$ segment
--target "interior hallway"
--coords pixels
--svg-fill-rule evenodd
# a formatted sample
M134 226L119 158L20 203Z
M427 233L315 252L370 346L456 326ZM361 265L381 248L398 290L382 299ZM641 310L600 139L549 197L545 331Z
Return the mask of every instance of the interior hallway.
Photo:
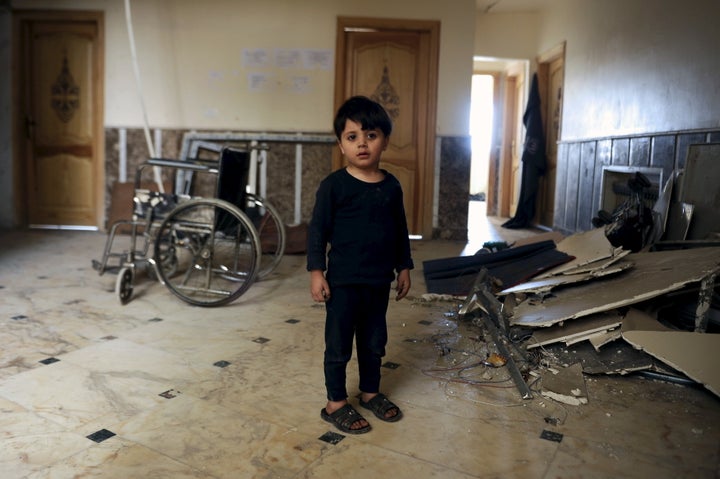
M326 433L337 431L318 417L325 401L322 372L324 308L310 300L304 256L286 256L277 271L230 305L209 310L183 304L161 285L140 275L132 302L122 307L113 292L115 275L97 276L90 263L101 256L106 236L102 233L56 231L0 232L0 478L186 478L479 478L635 477L639 478L716 477L720 476L720 401L707 390L632 377L586 377L590 404L570 407L539 396L523 401L503 368L471 367L488 352L479 329L456 318L457 302L423 301L422 260L458 256L466 244L440 241L412 242L415 267L410 298L390 304L388 348L381 389L405 411L402 421L388 425L366 414L374 429L369 434L341 438ZM499 229L502 218L481 219L470 237L475 242L518 239L534 232ZM354 361L348 369L350 392L358 381ZM548 415L562 420L557 426L544 421Z

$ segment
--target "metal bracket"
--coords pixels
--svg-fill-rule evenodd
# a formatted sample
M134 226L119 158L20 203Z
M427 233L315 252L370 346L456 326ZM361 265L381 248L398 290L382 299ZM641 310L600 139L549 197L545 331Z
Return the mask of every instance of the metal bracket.
M483 322L498 350L507 360L506 366L514 382L520 393L522 399L532 399L533 395L515 362L508 346L507 336L509 329L509 322L503 311L503 306L492 293L488 285L490 277L486 269L482 268L478 274L472 288L465 301L459 310L458 315L463 316L481 307L487 314L482 315ZM514 346L515 354L520 354Z
M698 305L697 305L695 317L695 332L706 332L709 319L710 308L712 300L713 293L715 286L715 282L717 273L714 272L702 279L699 294Z

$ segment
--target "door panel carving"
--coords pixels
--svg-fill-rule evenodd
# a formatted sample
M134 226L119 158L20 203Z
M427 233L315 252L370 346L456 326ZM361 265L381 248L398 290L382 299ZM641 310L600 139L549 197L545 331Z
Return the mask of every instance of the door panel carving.
M432 227L432 195L435 103L437 75L436 39L435 22L419 22L416 28L406 21L393 23L387 20L377 20L378 24L373 24L373 19L340 19L338 29L338 76L336 96L336 109L347 98L353 95L368 96L383 105L393 120L393 132L381 166L399 178L403 188L406 212L410 233L430 235ZM345 31L346 22L357 22L374 28L349 28ZM342 167L342 159L337 153L333 163L335 168Z
M68 19L32 18L23 21L23 41L27 55L23 58L22 79L24 103L23 113L27 127L22 157L25 177L27 223L33 225L99 227L104 210L103 192L102 137L100 60L98 23L94 21L72 21Z

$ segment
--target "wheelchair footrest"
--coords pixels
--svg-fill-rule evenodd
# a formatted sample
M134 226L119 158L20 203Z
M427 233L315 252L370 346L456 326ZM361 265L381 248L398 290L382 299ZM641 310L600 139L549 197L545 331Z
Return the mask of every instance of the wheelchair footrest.
M111 266L105 265L104 268L102 262L94 259L92 261L92 268L97 271L101 275L107 272L113 274L118 274L121 268L120 265Z

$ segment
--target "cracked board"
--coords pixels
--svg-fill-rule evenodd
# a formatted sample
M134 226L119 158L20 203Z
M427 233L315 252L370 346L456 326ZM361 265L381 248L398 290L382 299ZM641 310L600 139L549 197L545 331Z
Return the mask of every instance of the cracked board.
M560 290L540 302L526 300L515 307L510 321L511 325L535 327L546 327L560 322L639 303L682 288L690 283L699 282L709 275L720 270L720 247L630 254L626 260L633 262L635 266L621 274Z

